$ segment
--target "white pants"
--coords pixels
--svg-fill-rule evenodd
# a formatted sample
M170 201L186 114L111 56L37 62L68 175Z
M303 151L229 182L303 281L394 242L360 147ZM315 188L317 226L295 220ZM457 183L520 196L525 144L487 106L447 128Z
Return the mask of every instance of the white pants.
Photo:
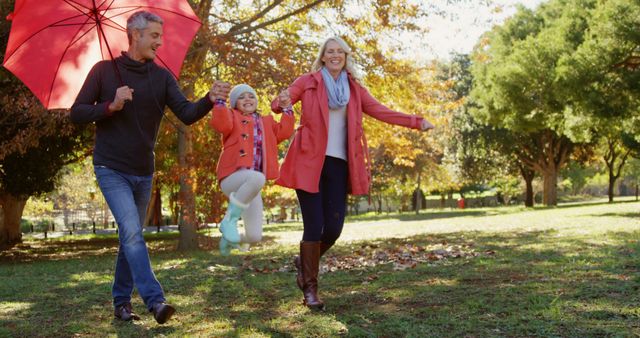
M255 243L261 241L262 237L263 203L260 192L265 183L265 177L263 173L248 169L241 169L224 178L220 183L221 190L228 198L232 192L235 198L242 203L249 205L242 213L242 218L244 222L245 233L241 237L241 242L248 243Z

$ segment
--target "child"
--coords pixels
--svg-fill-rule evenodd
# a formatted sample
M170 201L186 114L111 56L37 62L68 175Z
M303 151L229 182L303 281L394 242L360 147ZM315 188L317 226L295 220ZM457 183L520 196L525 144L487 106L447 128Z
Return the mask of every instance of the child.
M283 115L280 122L276 122L271 115L261 116L257 110L258 99L255 90L247 84L239 84L230 91L230 108L226 107L226 98L217 93L210 123L213 128L222 134L223 149L218 162L216 172L222 192L229 198L228 209L220 225L222 236L220 243L220 251L222 255L229 255L232 248L239 247L240 243L258 243L262 237L263 204L260 192L267 179L276 179L279 174L278 153L277 144L289 138L293 134L295 120L288 95L281 94L280 105L283 109ZM241 215L244 221L245 233L241 237L236 225Z

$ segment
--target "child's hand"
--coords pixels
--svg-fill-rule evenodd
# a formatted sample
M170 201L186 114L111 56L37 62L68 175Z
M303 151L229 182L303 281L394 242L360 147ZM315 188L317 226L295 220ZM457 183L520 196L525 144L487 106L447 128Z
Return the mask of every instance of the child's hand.
M287 88L278 95L279 105L282 108L289 108L291 105L291 99Z
M212 84L212 85L211 89L209 93L209 97L214 101L217 99L225 100L226 101L228 99L231 87L229 83L223 81L217 80Z

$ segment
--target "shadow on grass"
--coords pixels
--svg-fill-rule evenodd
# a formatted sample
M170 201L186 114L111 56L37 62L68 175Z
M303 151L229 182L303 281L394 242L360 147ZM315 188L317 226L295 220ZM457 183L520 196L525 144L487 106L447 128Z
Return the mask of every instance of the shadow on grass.
M81 236L77 237L72 235L54 239L46 240L31 240L25 241L8 250L0 251L0 262L22 262L44 260L62 260L75 259L90 256L101 256L105 255L114 256L117 252L119 243L117 235L105 235ZM150 234L144 233L144 239L150 249L158 251L165 251L172 250L173 245L169 245L168 242L173 242L179 237L179 233L158 233Z
M550 207L540 207L543 208L572 208L590 206L606 205L623 204L634 203L638 203L638 201L634 200L629 200L615 201L614 199L614 202L603 201L593 202L587 201L579 202L575 202L563 204L559 204L558 206Z
M605 217L617 217L630 218L639 219L640 217L640 212L629 212L625 213L612 213L588 214L588 216Z
M323 284L329 284L329 296L325 291L325 298L340 321L348 323L350 336L415 336L422 332L427 336L582 336L623 336L637 334L639 329L637 303L640 299L637 294L640 283L627 278L638 273L638 248L624 243L617 245L595 245L588 241L574 240L561 243L553 231L491 236L465 233L439 236L419 236L409 239L413 243L424 243L434 240L457 242L462 238L472 238L476 248L496 252L495 256L481 256L471 259L451 260L421 265L412 270L398 271L379 269L371 279L373 270L357 275L328 274L324 276ZM611 233L611 238L629 239L629 233ZM351 286L337 287L345 279L352 279ZM390 245L401 246L404 240L391 240Z
M134 307L144 320L134 323L114 323L111 319L110 286L114 254L98 253L57 260L37 259L0 266L0 306L0 327L11 336L30 336L117 335L123 337L166 335L221 336L231 337L257 335L283 337L315 336L330 337L345 335L356 337L379 336L399 337L486 336L631 336L639 334L638 310L640 282L636 277L640 268L640 248L635 240L640 236L640 232L607 233L605 239L563 238L555 230L491 234L480 232L420 235L404 239L387 239L336 245L327 255L340 260L357 254L364 258L374 256L381 250L395 250L408 244L425 247L436 244L446 246L464 245L478 255L419 263L415 267L397 270L393 264L363 265L322 274L320 280L320 293L327 305L327 311L313 314L301 305L301 294L295 285L290 259L295 247L288 250L264 245L248 253L222 257L214 250L184 253L152 247L152 258L157 276L167 293L167 299L181 302L175 320L164 326L158 326L144 309L139 297L134 295ZM176 239L166 239L168 246L175 247ZM105 242L96 239L97 251ZM213 238L209 249L216 249Z
M634 200L625 200L621 201L616 201L612 203L599 201L598 202L588 201L576 202L547 207L538 205L533 208L526 208L522 206L491 207L474 209L428 209L422 210L417 215L413 212L384 214L386 213L379 214L371 213L360 215L351 215L347 216L347 222L375 221L388 220L412 221L442 219L461 217L477 217L512 214L524 211L534 211L541 210L575 208L617 204L638 203ZM626 215L633 217L634 213L627 213ZM605 214L601 216L611 215L612 214ZM612 215L617 216L617 213Z
M303 227L302 223L300 222L289 222L285 223L273 223L264 225L264 229L265 231L274 232L279 232L298 231L302 231Z
M428 220L461 217L478 217L492 215L502 213L493 211L483 210L473 210L467 209L465 210L454 210L448 211L438 210L434 211L426 210L422 210L417 216L415 213L387 214L355 215L347 216L347 222L377 221L382 220L396 220L405 221ZM504 213L510 213L510 211L505 208Z

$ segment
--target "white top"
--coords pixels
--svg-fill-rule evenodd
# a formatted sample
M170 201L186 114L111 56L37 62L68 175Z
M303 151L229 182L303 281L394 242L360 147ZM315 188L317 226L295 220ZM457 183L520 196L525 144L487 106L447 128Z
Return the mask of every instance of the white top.
M346 106L336 109L329 109L329 125L326 155L342 159L346 161L347 159L347 145L346 141L347 133L347 121Z

